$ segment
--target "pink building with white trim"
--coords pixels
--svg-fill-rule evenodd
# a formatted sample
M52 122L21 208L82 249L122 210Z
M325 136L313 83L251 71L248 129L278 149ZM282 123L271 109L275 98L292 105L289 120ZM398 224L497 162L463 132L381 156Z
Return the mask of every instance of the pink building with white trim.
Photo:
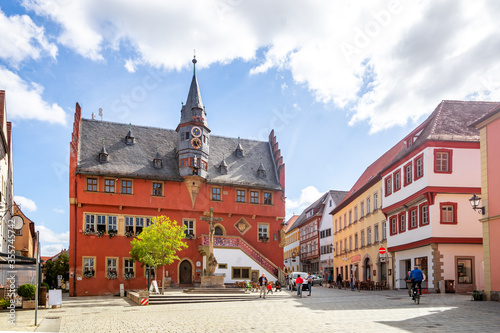
M481 144L481 191L483 211L478 208L478 211L485 214L479 216L482 225L484 258L485 280L485 292L488 300L500 301L500 242L497 241L500 237L500 133L500 107L497 107L473 123L476 128L480 130Z

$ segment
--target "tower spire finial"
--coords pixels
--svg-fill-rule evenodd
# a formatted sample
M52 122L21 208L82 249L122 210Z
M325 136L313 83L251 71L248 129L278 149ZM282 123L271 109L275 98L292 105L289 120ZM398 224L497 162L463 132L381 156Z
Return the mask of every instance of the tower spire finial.
M192 62L193 64L193 75L196 75L195 71L195 67L197 62L196 57L196 51L194 48L194 54Z

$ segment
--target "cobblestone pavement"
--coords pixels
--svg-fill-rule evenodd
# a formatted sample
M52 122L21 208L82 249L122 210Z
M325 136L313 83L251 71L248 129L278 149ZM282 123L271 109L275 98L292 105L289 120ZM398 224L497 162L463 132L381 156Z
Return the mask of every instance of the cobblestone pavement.
M293 332L419 332L500 332L500 302L473 302L470 295L440 294L431 294L422 296L420 305L416 305L408 296L407 291L361 291L339 290L316 287L312 289L312 297L299 298L294 294L286 291L269 295L267 299L257 299L250 301L142 306L138 306L126 299L115 297L93 297L63 298L63 308L38 311L39 328L34 326L34 310L16 310L16 325L8 324L8 312L0 312L0 330L9 331L107 332Z

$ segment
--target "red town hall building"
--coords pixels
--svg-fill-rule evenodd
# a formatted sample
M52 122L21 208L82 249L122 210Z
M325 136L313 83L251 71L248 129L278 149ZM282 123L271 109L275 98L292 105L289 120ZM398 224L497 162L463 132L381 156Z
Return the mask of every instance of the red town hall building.
M200 283L206 264L209 224L199 218L207 215L211 206L215 216L223 219L215 225L214 254L219 264L215 273L225 274L225 284L258 278L263 272L273 281L282 273L284 240L281 235L285 213L285 167L273 130L267 142L211 135L196 76L193 76L186 103L182 106L180 122L175 130L138 126L81 118L81 107L76 105L70 155L70 296L115 294L119 292L121 283L127 289L145 289L147 284L146 267L130 260L131 240L150 224L152 217L164 215L186 226L188 248L178 252L179 260L165 268L174 285L195 286Z

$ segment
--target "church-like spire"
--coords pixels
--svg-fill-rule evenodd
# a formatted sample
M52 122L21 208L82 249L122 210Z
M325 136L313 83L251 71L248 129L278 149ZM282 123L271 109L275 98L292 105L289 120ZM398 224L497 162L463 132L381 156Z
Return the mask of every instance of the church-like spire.
M181 112L181 119L180 124L193 121L204 123L205 127L207 125L205 108L204 108L198 83L196 75L196 62L197 64L196 56L194 56L192 61L193 65L193 75L186 102L182 107Z

